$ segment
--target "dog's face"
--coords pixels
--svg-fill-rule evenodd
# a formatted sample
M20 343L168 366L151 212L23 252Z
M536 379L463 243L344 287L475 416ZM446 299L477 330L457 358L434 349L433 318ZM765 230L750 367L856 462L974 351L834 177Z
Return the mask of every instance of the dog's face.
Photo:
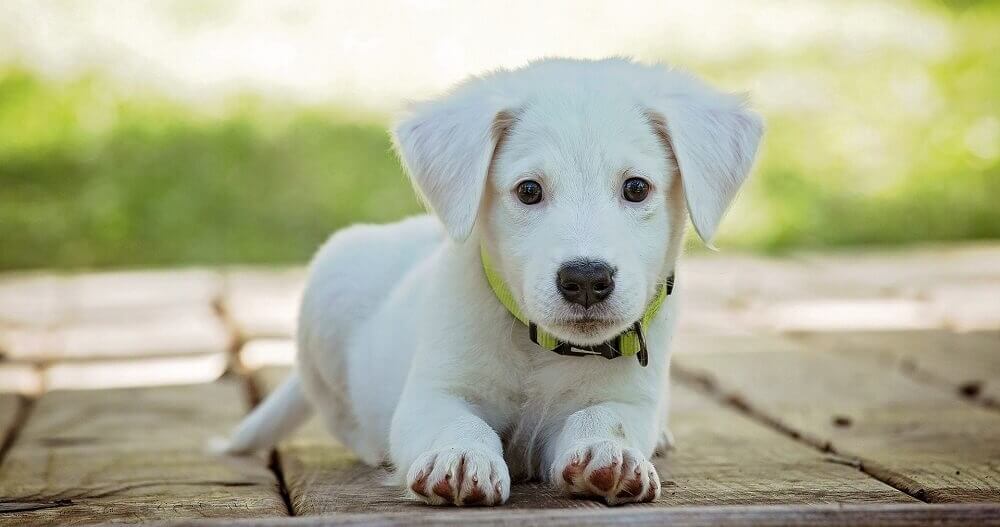
M454 239L463 241L475 230L526 316L561 340L583 345L605 342L641 318L658 285L667 278L680 247L686 210L703 238L709 239L748 171L760 136L760 121L736 99L715 92L694 79L665 69L619 61L555 61L538 62L523 69L471 81L443 99L422 105L396 128L394 138L415 185Z
M627 99L602 101L572 100L553 94L536 99L515 114L501 115L498 143L480 214L482 236L527 317L561 339L578 344L596 344L612 338L640 318L666 272L665 263L673 231L678 232L684 208L674 184L676 177L667 149L657 135L648 113Z

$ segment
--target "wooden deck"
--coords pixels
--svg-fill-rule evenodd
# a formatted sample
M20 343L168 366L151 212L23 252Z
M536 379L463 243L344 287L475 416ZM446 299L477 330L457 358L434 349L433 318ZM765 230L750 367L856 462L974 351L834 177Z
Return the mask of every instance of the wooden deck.
M212 458L203 448L211 438L224 435L287 371L302 270L225 269L108 273L66 276L42 274L0 276L0 393L0 442L0 526L161 522L179 525L429 525L433 524L564 525L875 525L1000 525L1000 245L932 247L885 253L803 254L777 259L725 254L689 258L678 275L685 288L683 323L675 344L672 428L679 447L656 461L662 480L662 498L654 504L609 508L594 501L567 499L538 484L515 485L507 507L472 510L431 508L406 501L398 488L380 485L382 470L362 466L313 422L270 455L240 461Z

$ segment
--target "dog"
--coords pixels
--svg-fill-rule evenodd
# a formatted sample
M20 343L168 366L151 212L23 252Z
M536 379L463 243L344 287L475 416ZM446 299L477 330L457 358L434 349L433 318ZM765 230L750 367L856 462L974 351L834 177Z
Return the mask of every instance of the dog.
M763 129L761 118L748 109L744 97L720 93L686 72L617 58L604 60L547 59L469 79L441 98L416 105L394 127L392 139L413 184L431 213L385 226L359 225L334 233L313 259L299 317L297 371L237 427L226 448L233 455L269 447L317 410L331 433L367 464L391 464L396 482L413 498L434 505L497 505L508 501L512 481L541 479L568 495L598 499L610 505L654 501L660 494L660 479L650 459L672 441L667 428L670 345L684 276L675 272L688 217L701 238L709 244L725 212L749 174Z

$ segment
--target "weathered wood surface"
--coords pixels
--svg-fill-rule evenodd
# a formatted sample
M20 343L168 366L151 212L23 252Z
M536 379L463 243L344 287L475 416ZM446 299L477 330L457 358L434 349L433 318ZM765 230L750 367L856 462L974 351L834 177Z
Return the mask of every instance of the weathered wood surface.
M272 338L262 338L248 341L240 348L238 359L240 364L248 370L256 370L270 366L290 366L294 364L296 353L296 346L294 341L290 339Z
M229 345L229 334L208 304L195 305L156 309L140 309L122 314L113 320L73 321L53 328L15 327L0 332L0 343L9 359L51 362L59 360L88 360L137 356L171 356L225 351Z
M804 252L781 258L770 258L737 254L699 255L683 259L679 272L679 286L684 288L684 314L679 325L683 332L716 335L748 335L762 331L817 331L954 329L967 330L1000 328L1000 313L996 300L1000 295L1000 244L970 244L951 246L930 246L888 251L840 252Z
M221 295L222 276L220 272L199 270L113 272L70 275L16 274L0 278L0 390L34 394L46 389L103 388L211 381L222 373L234 337L216 314L214 305Z
M108 272L68 275L29 273L0 276L0 325L13 326L52 327L75 322L123 321L142 311L154 311L184 306L208 306L220 295L221 277L218 272L206 270L186 270L177 269L164 271L138 271Z
M661 499L652 506L788 503L877 503L910 502L914 499L868 476L836 459L792 440L679 384L674 390L673 430L680 448L655 461L664 485ZM352 512L394 512L423 507L405 499L399 487L379 485L386 471L365 466L324 431L316 419L305 430L279 447L279 456L295 514L306 515ZM604 507L595 501L562 498L544 484L515 484L508 508L531 508ZM269 368L257 375L264 392L276 387L287 373L285 368Z
M293 335L298 312L298 306L305 278L304 270L296 267L284 270L236 269L225 272L224 280L222 306L242 340L265 338L286 338Z
M801 259L816 266L816 276L833 284L853 284L871 290L881 290L888 296L915 299L929 308L927 314L931 320L936 320L941 328L967 330L1000 328L1000 312L997 308L997 300L1000 296L1000 247L996 244L969 244L965 245L939 245L882 251L823 252L804 255Z
M38 365L29 362L15 361L6 361L0 356L0 393L9 392L36 395L40 394L43 390L42 371Z
M470 525L521 527L562 527L623 525L635 527L733 527L798 526L821 527L917 526L964 527L972 526L993 527L1000 525L1000 506L993 504L934 505L924 504L887 504L877 505L758 506L696 507L627 507L583 511L562 509L548 511L493 509L435 511L428 508L400 513L376 514L340 514L322 517L253 519L230 521L188 521L161 523L168 526L267 527L283 525L307 527L367 525L391 526Z
M0 394L0 462L2 462L2 455L7 444L13 432L24 403L20 397L12 394Z
M675 367L687 377L700 380L718 394L763 420L783 428L820 448L825 448L857 462L868 473L922 500L933 502L1000 502L1000 413L964 401L952 391L913 379L910 375L860 351L849 353L838 347L833 351L812 348L794 351L693 353L676 355ZM956 354L953 360L969 360Z
M206 453L205 446L210 437L224 435L244 414L244 387L229 380L217 383L175 387L93 391L60 391L47 393L36 402L0 468L0 526L16 526L126 522L162 519L218 517L232 518L283 515L287 513L274 476L262 460L250 460L238 466L227 466Z
M43 382L47 390L71 389L102 389L141 386L151 386L185 384L215 381L226 371L228 356L224 351L192 355L153 357L135 357L112 360L58 362L43 368Z
M348 450L337 442L326 432L318 418L314 418L301 430L278 447L278 455L294 513L298 515L316 515L358 512L377 513L426 509L425 507L407 499L400 486L383 484L388 472L384 469L364 465ZM598 508L604 506L592 501L567 499L556 494L545 485L529 484L516 489L506 507L511 509L524 508L563 508L567 507ZM267 368L254 375L263 394L277 387L287 374L287 368Z
M671 388L672 405L670 422L678 447L655 461L665 485L660 499L654 505L706 505L866 503L913 502L913 498L862 473L834 455L821 453L710 399L675 381Z
M946 331L892 332L873 332L808 333L794 336L806 347L814 346L836 352L848 360L855 360L856 355L863 355L881 360L886 367L897 368L915 378L942 386L968 398L982 401L1000 408L1000 332L956 333ZM996 301L1000 312L1000 295Z
M289 362L295 350L290 341L304 275L302 268L115 272L73 276L36 274L0 276L0 392L46 393L31 407L15 396L0 395L0 443L12 436L0 465L0 526L159 520L226 525L483 524L506 525L737 525L1000 524L1000 247L987 245L838 255L806 253L780 258L728 254L688 258L680 271L684 310L674 350L681 382L674 382L672 426L679 448L656 462L664 485L660 502L611 510L594 501L565 499L539 484L516 485L509 506L493 510L436 509L406 501L398 487L381 485L385 470L364 467L314 421L278 449L276 472L260 457L234 466L201 453L208 437L225 435L245 411L251 369ZM57 391L61 388L142 385L215 380L239 343L237 371L244 376L201 385L92 392ZM259 391L271 389L283 374L281 368L266 368L252 376ZM288 519L279 474L294 512L309 518ZM991 506L926 504L918 502L994 502Z

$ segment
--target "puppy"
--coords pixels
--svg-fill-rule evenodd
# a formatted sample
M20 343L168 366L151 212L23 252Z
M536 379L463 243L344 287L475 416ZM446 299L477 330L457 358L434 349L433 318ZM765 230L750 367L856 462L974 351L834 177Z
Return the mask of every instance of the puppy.
M762 131L761 119L746 108L742 98L719 93L689 75L660 66L614 60L546 60L468 80L442 98L415 106L394 128L393 140L413 183L433 214L382 226L357 226L335 233L314 258L300 313L297 372L239 426L227 447L231 454L267 448L317 409L331 433L368 464L391 463L408 494L431 505L499 505L508 499L512 480L543 479L567 495L597 498L609 504L652 501L660 495L660 480L650 458L667 440L669 341L677 316L677 293L671 286L688 215L700 237L708 243L750 169ZM677 274L678 292L685 278Z

